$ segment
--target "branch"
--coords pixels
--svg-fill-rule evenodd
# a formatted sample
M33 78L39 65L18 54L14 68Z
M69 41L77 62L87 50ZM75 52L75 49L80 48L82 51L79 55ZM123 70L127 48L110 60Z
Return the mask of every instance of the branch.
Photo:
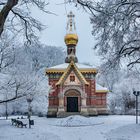
M0 12L0 37L3 31L5 22L8 16L8 15L12 8L18 4L18 0L8 0L6 4L2 9Z
M138 59L128 64L127 67L132 66L132 68L134 64L136 64L140 63L140 58L138 58Z
M11 10L13 14L14 14L20 18L22 20L23 20L25 28L25 35L27 40L31 45L31 41L28 36L28 26L29 22L24 18L26 17L24 17L18 13L13 10Z
M22 95L16 96L15 97L5 100L0 101L0 104L5 103L16 100L17 99L21 98L26 96L26 94Z
M119 54L125 53L123 52L126 51L127 49L131 49L129 48L125 48L125 46L127 46L132 43L137 42L139 42L140 40L136 40L138 39L134 40L131 40L124 44L121 48L119 52Z

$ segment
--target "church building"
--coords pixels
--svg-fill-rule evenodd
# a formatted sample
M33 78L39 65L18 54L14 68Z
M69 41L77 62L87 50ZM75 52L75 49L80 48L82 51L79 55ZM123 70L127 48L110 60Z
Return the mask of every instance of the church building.
M47 116L50 117L64 117L77 114L85 116L91 116L104 114L108 114L107 104L106 100L108 91L107 88L103 87L96 83L96 75L98 72L98 70L88 65L78 63L78 59L76 56L76 46L78 42L78 37L76 33L74 18L74 16L72 12L71 11L68 15L67 32L65 37L64 40L67 47L67 55L65 59L65 63L51 67L46 69L46 75L48 76L49 84L52 88L50 91L48 99L49 102Z

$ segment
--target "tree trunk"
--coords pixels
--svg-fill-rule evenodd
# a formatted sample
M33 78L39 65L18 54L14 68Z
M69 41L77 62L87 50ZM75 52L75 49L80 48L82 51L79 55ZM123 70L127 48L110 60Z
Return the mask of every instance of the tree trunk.
M7 2L5 6L4 6L0 12L0 37L2 33L4 28L4 25L10 11L14 6L18 4L18 0L7 0Z

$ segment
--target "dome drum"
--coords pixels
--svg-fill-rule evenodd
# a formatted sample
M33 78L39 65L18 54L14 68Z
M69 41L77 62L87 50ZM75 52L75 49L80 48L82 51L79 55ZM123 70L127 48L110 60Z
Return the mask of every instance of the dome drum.
M65 59L66 64L67 63L71 63L69 62L74 61L76 64L78 61L77 57L67 56Z

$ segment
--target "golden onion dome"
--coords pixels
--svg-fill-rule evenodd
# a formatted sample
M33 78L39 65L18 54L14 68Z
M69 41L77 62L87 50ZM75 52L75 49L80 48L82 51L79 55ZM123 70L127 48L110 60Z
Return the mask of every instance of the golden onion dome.
M67 46L68 45L75 45L76 46L78 42L78 38L77 34L69 34L71 33L67 34L66 35L64 39L64 40Z

